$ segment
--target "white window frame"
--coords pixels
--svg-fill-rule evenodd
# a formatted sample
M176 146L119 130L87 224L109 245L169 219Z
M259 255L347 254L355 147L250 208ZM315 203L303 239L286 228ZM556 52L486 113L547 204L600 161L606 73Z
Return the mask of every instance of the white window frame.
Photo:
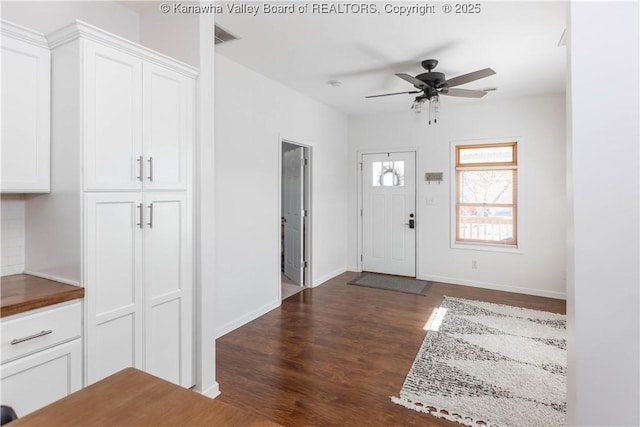
M523 243L522 227L523 221L521 199L521 195L523 190L522 173L522 165L524 156L522 140L520 137L502 137L500 138L492 138L468 140L451 141L450 144L450 216L450 248L455 249L510 253L522 253ZM462 242L456 241L456 188L457 184L456 179L456 147L461 146L484 145L491 144L512 143L516 142L517 152L517 166L516 173L517 187L515 203L518 209L516 225L517 241L517 245L506 245L497 243L477 242Z

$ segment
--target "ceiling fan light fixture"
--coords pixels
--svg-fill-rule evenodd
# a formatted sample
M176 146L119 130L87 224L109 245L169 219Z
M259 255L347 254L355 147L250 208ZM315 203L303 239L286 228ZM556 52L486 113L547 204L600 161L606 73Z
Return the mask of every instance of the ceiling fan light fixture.
M422 112L423 104L424 104L426 100L425 98L419 99L421 98L416 98L413 103L411 107L414 113L418 114Z

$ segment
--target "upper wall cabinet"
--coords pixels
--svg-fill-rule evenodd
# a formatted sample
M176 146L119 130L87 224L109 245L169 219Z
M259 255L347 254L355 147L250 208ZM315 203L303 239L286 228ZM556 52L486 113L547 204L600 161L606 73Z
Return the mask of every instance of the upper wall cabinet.
M3 193L35 193L50 192L50 53L45 37L40 33L4 21L0 23L2 36L1 45L2 50L1 83L2 92L1 135L1 175L0 188Z
M109 46L86 41L84 45L84 58L85 148L85 190L182 190L186 188L186 177L188 126L189 81L184 75L165 67L144 61L138 57Z

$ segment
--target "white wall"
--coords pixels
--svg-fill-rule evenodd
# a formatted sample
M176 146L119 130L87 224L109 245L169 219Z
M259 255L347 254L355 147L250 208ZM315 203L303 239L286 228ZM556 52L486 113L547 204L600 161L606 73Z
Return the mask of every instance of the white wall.
M279 191L280 137L312 146L312 253L311 263L313 284L317 285L346 270L346 150L347 120L345 116L280 84L266 78L220 55L216 55L215 120L216 265L218 332L223 334L278 306L280 283L280 210Z
M23 195L15 194L2 194L0 205L1 229L0 233L1 243L1 276L22 273L24 268L25 242L25 204Z
M639 78L639 2L572 2L570 10L570 122L571 132L569 173L573 189L570 199L572 215L569 220L568 343L569 350L567 403L569 425L592 426L640 426L640 368L640 242L640 221ZM604 66L593 65L596 58L604 58Z
M188 47L198 46L200 19L208 15L194 13L182 14L171 11L167 13L162 13L159 6L163 2L152 1L148 8L143 9L140 15L140 44L165 54L173 58L184 62L195 67L199 67L200 59L200 50ZM212 14L208 14L211 21L211 25L215 25ZM180 3L187 5L195 2L185 1Z
M7 1L3 0L0 5L1 17L4 19L42 33L47 34L71 23L75 20L79 19L132 41L139 42L139 18L137 13L115 2L109 1Z
M418 244L417 274L419 278L457 284L463 284L557 298L565 298L565 99L563 95L551 95L491 102L489 94L486 99L458 105L447 105L447 99L441 100L441 113L437 124L428 125L426 113L414 114L409 109L410 99L407 100L407 111L391 114L354 117L349 122L349 232L348 267L355 270L357 265L357 195L358 151L391 148L418 148L417 222ZM514 137L518 138L519 186L519 253L505 253L451 248L451 141L503 138ZM444 180L441 184L424 182L424 172L444 172ZM435 205L427 205L426 198L434 198ZM472 260L476 260L478 269L471 269Z

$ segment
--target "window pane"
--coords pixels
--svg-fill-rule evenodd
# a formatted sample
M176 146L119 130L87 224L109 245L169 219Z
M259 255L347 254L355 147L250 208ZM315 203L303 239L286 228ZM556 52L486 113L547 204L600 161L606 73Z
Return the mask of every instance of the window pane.
M480 147L476 148L472 147L459 147L459 165L483 163L510 163L514 162L514 146L510 144L508 145L500 145L488 147Z
M515 171L511 170L488 170L486 171L458 171L459 203L499 204L513 204L513 184Z
M384 162L372 162L372 185L375 187L386 186L384 187L399 186L404 186L404 161L386 161Z
M458 233L457 240L474 240L501 243L513 242L514 238L513 229L513 208L492 208L465 206L458 207Z

